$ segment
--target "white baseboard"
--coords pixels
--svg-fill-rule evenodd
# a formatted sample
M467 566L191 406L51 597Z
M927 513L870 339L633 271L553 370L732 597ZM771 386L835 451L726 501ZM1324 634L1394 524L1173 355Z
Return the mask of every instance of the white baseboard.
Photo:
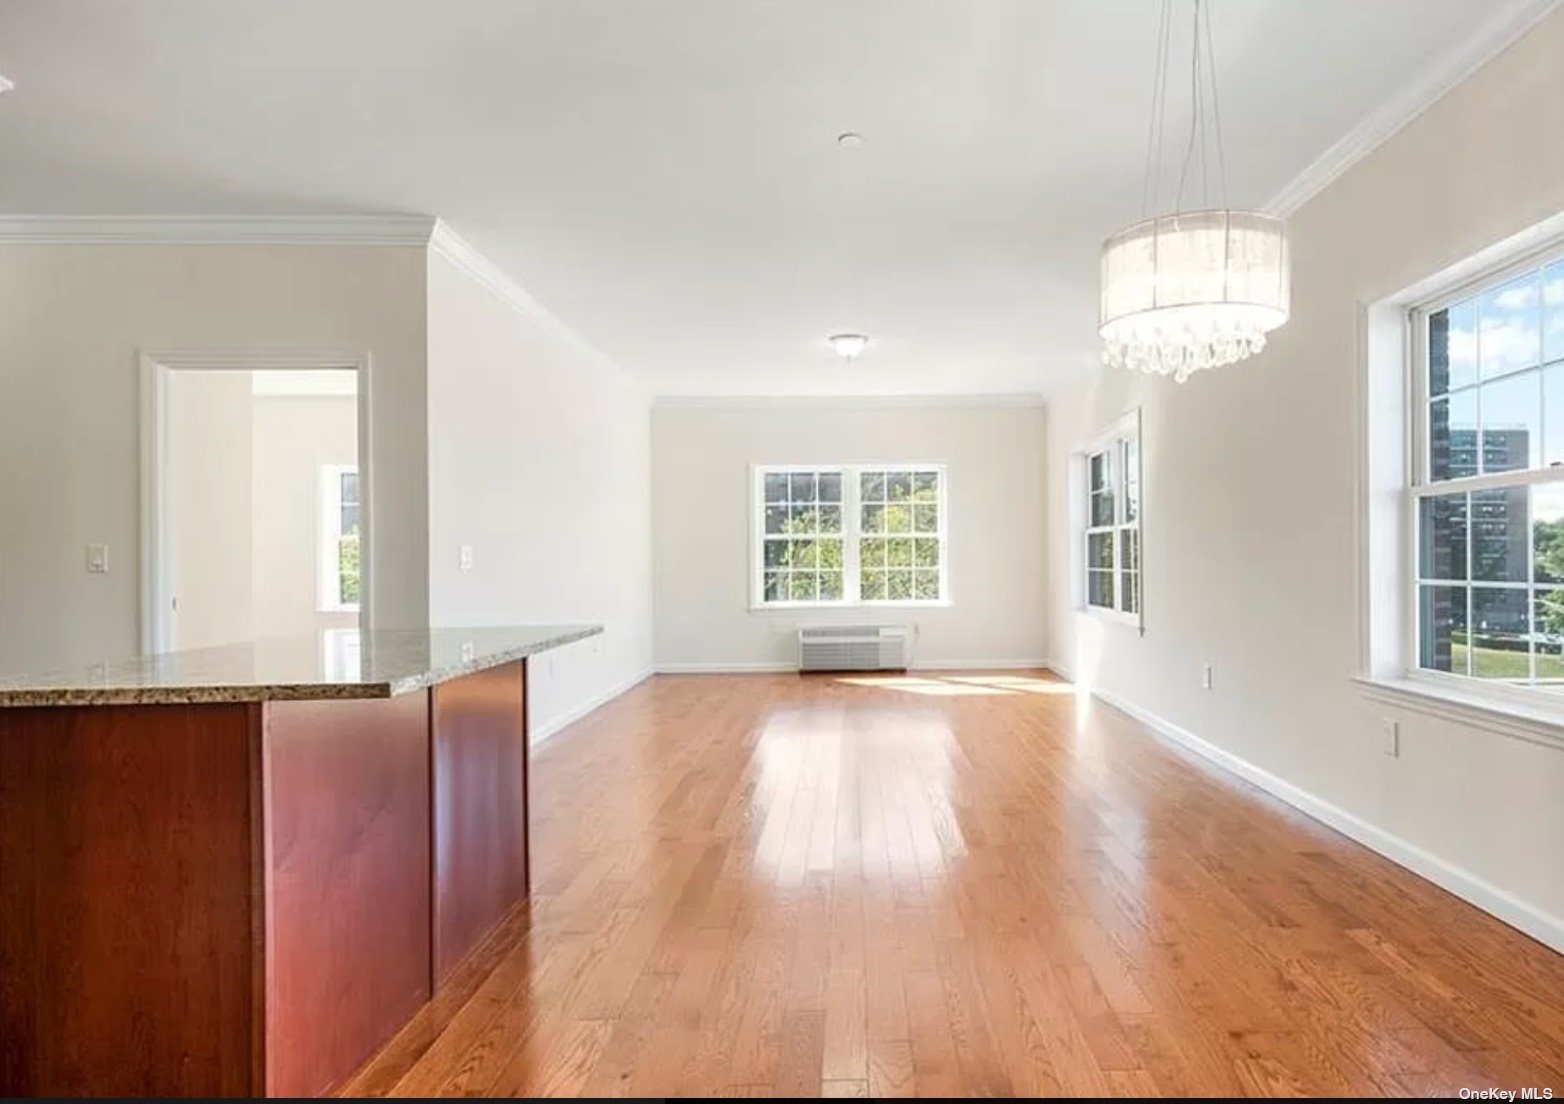
M715 663L660 663L656 665L656 674L744 674L792 672L797 670L797 662L775 661ZM1013 659L916 659L910 670L987 670L1052 669L1047 661L1042 659Z
M1444 860L1328 802L1150 712L1108 692L1093 689L1094 696L1140 722L1163 737L1182 746L1247 781L1288 804L1557 951L1564 953L1564 921L1467 871Z
M536 747L552 737L560 731L643 682L655 672L648 668L556 717L536 726L529 725L529 746Z

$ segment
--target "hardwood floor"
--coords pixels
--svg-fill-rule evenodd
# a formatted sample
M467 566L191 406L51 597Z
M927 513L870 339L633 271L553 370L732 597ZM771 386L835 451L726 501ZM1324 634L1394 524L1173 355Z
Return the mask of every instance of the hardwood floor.
M345 1088L351 1094L649 1095L1454 1094L1462 1087L1564 1087L1564 958L1242 783L1158 741L1134 721L1039 673L902 678L659 676L539 748L534 764L534 900L458 971L451 985Z

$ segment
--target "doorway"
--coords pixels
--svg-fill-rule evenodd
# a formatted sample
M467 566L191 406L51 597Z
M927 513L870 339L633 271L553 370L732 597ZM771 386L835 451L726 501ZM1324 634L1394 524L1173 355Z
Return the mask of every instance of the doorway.
M368 458L364 362L351 358L263 360L247 357L148 357L143 358L143 651L153 653L285 637L311 636L323 643L340 640L364 627L370 607Z

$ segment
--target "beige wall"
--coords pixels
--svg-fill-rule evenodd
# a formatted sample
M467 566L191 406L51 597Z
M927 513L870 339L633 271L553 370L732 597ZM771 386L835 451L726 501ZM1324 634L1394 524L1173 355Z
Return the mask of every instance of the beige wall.
M1251 362L1201 375L1184 386L1105 371L1049 406L1049 650L1075 676L1228 751L1514 901L1542 929L1564 934L1564 799L1564 752L1367 701L1356 687L1359 611L1356 570L1358 307L1396 292L1564 208L1564 33L1562 11L1484 68L1304 207L1291 222L1295 256L1293 316L1265 353ZM1136 404L1144 408L1145 635L1074 612L1069 608L1067 458L1070 451ZM1385 757L1378 728L1382 716L1400 720L1403 753ZM1215 688L1200 689L1200 665L1215 663Z
M357 399L351 396L262 395L253 396L253 466L253 636L276 637L358 626L358 617L353 613L318 611L318 547L322 525L320 475L322 465L357 465Z
M443 625L586 622L604 624L605 634L540 657L531 664L531 731L539 737L649 673L651 621L648 410L646 398L627 376L537 312L519 309L440 255L432 252L429 259L429 550L431 619ZM466 543L474 550L471 570L460 569L459 548Z
M253 542L252 454L253 436L251 381L248 371L171 372L167 394L166 421L168 467L166 516L178 604L173 637L176 648L194 648L245 640L255 636L254 604L248 582L256 565Z
M911 624L917 627L916 660L921 665L1038 663L1044 656L1044 411L1018 406L781 404L730 407L668 406L653 410L653 497L657 666L661 669L776 667L795 663L797 626L834 622ZM949 479L949 608L749 610L750 465L857 462L945 462Z
M0 245L0 520L0 671L122 657L138 651L138 350L346 350L371 355L377 625L420 625L428 619L425 250L415 247L72 245ZM84 572L84 546L94 541L110 545L110 573L90 576Z

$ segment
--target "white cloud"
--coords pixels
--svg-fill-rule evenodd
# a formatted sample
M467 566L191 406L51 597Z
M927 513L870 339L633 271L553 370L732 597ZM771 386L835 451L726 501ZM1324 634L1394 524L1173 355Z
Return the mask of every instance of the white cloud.
M1550 307L1559 307L1564 306L1564 266L1556 266L1559 271L1550 274L1549 280L1544 284L1543 297L1544 302Z
M1499 292L1488 302L1483 303L1485 310L1491 307L1505 312L1519 312L1534 309L1537 302L1537 285L1533 280L1523 284L1509 287Z

